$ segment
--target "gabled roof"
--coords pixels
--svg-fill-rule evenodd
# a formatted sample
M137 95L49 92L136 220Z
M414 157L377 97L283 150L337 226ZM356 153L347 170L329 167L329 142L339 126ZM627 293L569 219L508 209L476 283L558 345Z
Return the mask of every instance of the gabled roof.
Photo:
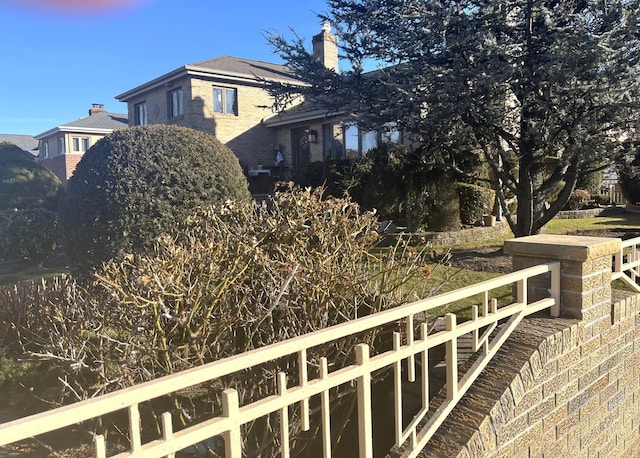
M231 84L261 85L266 81L281 81L301 83L298 79L294 78L286 66L282 65L228 56L223 56L183 66L115 97L118 101L125 102L148 91L161 87L171 81L187 76L194 76Z
M38 140L32 136L28 135L8 134L0 134L0 143L6 142L11 143L17 146L24 151L35 157L38 153L37 151L38 147Z
M100 112L53 128L34 137L39 140L58 132L84 133L89 134L108 134L115 130L128 127L128 116L125 114L120 114L105 112Z

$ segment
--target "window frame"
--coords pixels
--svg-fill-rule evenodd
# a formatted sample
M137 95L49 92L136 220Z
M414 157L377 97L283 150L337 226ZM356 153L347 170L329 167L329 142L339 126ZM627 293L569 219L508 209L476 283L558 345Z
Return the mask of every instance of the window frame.
M49 158L49 146L48 141L43 141L43 148L42 157L46 159L47 158Z
M59 138L58 136L58 151L59 155L66 154L66 145L65 138L64 136L60 136Z
M72 153L80 153L84 154L89 148L90 141L89 137L83 136L73 136L72 139Z
M182 87L179 87L167 92L168 117L170 120L179 118L184 116L184 93Z
M237 88L221 86L213 86L212 90L213 94L213 113L216 114L221 115L238 116L239 111L238 104L238 92ZM221 96L220 104L220 109L217 109L218 104L216 102L216 92L219 91ZM229 102L228 95L229 93L233 94L233 101L231 106L229 106Z
M134 104L134 125L139 126L143 126L148 124L148 116L147 105L146 101Z

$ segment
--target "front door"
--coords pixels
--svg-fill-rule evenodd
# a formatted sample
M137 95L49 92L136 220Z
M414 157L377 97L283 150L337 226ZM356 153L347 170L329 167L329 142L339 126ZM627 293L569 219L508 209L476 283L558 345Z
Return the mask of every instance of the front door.
M292 129L291 133L292 137L292 149L294 165L303 165L309 163L311 160L311 156L309 140L309 128L304 128Z

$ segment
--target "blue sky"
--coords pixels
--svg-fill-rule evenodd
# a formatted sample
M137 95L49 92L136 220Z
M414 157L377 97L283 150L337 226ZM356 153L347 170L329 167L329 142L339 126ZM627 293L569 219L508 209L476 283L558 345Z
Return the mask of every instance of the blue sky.
M220 1L213 0L0 0L0 54L4 63L0 76L0 133L36 135L59 125L87 116L92 103L102 103L109 112L126 113L126 105L116 101L115 96L181 66L223 55L229 55L270 62L281 62L264 39L264 32L276 30L288 37L293 37L290 27L311 46L311 37L320 31L321 24L316 14L327 10L323 0ZM111 7L77 8L69 6L75 2L95 3L111 1L119 5ZM50 4L57 2L67 5L56 7Z

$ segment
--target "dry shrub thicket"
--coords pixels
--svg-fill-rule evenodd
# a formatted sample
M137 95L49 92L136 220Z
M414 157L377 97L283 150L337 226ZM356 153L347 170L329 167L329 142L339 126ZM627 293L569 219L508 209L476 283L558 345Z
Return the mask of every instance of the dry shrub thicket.
M178 236L161 235L153 253L130 255L108 262L97 275L92 291L76 284L69 277L22 290L2 291L0 310L7 310L4 324L10 321L23 353L58 365L61 369L61 399L78 400L101 394L350 320L415 299L418 287L422 287L430 274L423 251L400 244L384 249L376 249L378 221L373 213L360 211L348 198L322 200L322 190L290 188L277 193L271 202L260 207L227 205L199 210L187 220ZM293 357L242 372L171 399L171 408L185 423L219 410L216 403L221 388L231 386L239 390L242 403L274 393L276 371L286 371L292 383L297 382L297 359ZM254 450L255 455L270 456L277 446L278 434L272 433L279 427L268 419L247 426L245 450ZM328 356L331 371L352 362L355 337L334 342L309 354L310 367L322 356ZM384 338L384 329L358 336L358 340L383 350L390 339ZM292 437L299 437L300 423L293 420ZM346 402L333 402L334 410L351 401L334 393ZM300 440L297 446L300 452L305 441Z

